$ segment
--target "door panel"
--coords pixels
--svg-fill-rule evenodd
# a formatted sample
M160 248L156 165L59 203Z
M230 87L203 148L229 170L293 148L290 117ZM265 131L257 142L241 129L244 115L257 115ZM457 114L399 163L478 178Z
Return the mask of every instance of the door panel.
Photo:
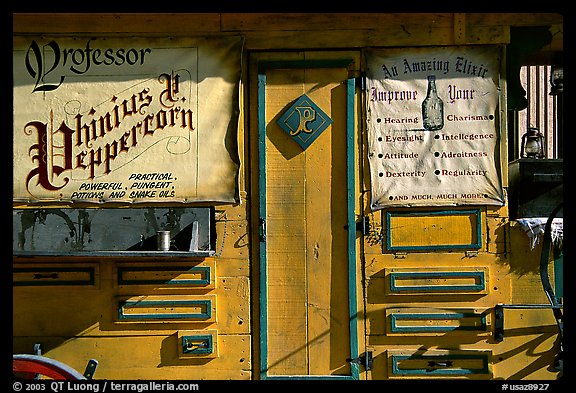
M298 61L267 63L270 67L259 71L259 150L260 219L263 226L260 245L261 373L262 378L289 377L331 377L358 378L358 364L349 364L348 359L357 356L356 275L355 225L349 225L354 219L354 161L349 159L354 149L349 149L354 127L349 118L355 114L347 105L354 107L354 87L350 85L346 63L328 60L307 62L305 53ZM291 135L280 127L278 121L303 94L331 119L332 123L307 147L303 148L293 140ZM315 109L299 107L296 117L308 110L314 117Z

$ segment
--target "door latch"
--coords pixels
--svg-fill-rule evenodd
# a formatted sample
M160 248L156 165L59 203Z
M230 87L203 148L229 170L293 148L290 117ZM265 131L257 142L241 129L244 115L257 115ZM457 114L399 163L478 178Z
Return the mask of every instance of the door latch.
M368 234L370 225L369 222L369 218L366 216L362 216L359 222L358 220L355 224L355 228L353 228L357 231L359 231L364 235ZM349 229L349 225L347 223L345 226L344 224L344 229L348 230Z
M362 354L356 358L352 359L351 357L345 360L350 363L360 364L364 366L365 370L371 370L373 361L372 353L371 351L367 351Z

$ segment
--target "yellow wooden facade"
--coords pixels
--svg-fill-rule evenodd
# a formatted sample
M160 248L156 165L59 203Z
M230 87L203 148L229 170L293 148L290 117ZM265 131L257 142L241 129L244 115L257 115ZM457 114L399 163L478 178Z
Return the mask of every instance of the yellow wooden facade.
M44 354L82 371L90 358L99 361L95 379L244 380L270 378L349 377L372 380L403 379L463 379L556 380L560 374L551 367L558 350L558 330L551 309L506 309L503 341L494 340L495 304L547 304L538 273L541 245L532 250L524 231L509 216L508 207L476 206L450 209L428 208L402 208L370 211L370 185L361 86L353 85L353 103L347 102L347 82L362 75L362 49L374 47L421 47L443 45L508 45L512 26L549 26L554 40L533 56L533 62L548 61L555 52L562 52L563 17L559 14L485 13L389 14L265 14L214 13L202 14L85 14L13 14L13 35L110 36L168 37L242 35L244 40L238 137L240 163L240 203L215 205L216 254L205 258L39 257L13 257L13 268L28 268L12 275L14 282L30 280L36 268L60 272L60 277L83 281L86 267L95 274L92 281L79 285L13 286L13 353L31 353L35 343L41 343ZM286 137L275 123L283 108L305 92L336 121L306 152L285 141ZM118 318L118 305L135 300L168 300L210 299L211 317L202 321L186 320L125 321ZM136 279L148 274L140 267L174 267L164 278L174 280L191 274L191 267L208 266L213 274L208 284L181 286L153 284L123 285L118 274ZM183 336L210 335L214 344L211 354L191 355L182 353ZM347 231L350 200L355 221L367 216L371 228L348 242ZM266 205L266 273L262 281L260 208ZM371 367L349 361L351 353L356 356L371 352ZM435 249L435 246L480 244L476 250ZM503 142L506 148L506 99L500 110ZM351 146L346 142L348 116L353 116ZM263 67L276 61L293 65L287 68ZM470 329L434 330L457 323ZM260 121L266 122L266 138L259 140ZM332 67L314 67L314 61L329 62ZM260 104L265 104L266 119L259 119ZM425 372L447 367L449 374ZM421 288L442 287L429 293ZM14 204L13 208L31 208L23 204ZM158 305L154 312L169 312ZM354 160L347 166L351 150ZM265 86L258 84L264 74ZM265 200L260 199L265 184Z

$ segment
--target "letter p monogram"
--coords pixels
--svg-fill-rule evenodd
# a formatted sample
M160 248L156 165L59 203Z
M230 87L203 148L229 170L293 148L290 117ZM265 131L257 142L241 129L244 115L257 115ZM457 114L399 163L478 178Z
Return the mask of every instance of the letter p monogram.
M307 128L307 123L316 119L316 111L311 107L298 106L294 109L299 113L299 124L298 128L294 131L290 132L290 135L294 136L298 135L302 131L309 134L315 132Z

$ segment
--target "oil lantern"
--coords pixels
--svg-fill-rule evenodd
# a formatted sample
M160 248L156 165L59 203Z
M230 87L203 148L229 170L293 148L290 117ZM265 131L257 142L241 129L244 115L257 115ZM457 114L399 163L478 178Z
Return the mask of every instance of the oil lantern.
M527 131L522 137L521 150L521 157L536 158L544 158L543 145L543 137L538 128L530 127Z

